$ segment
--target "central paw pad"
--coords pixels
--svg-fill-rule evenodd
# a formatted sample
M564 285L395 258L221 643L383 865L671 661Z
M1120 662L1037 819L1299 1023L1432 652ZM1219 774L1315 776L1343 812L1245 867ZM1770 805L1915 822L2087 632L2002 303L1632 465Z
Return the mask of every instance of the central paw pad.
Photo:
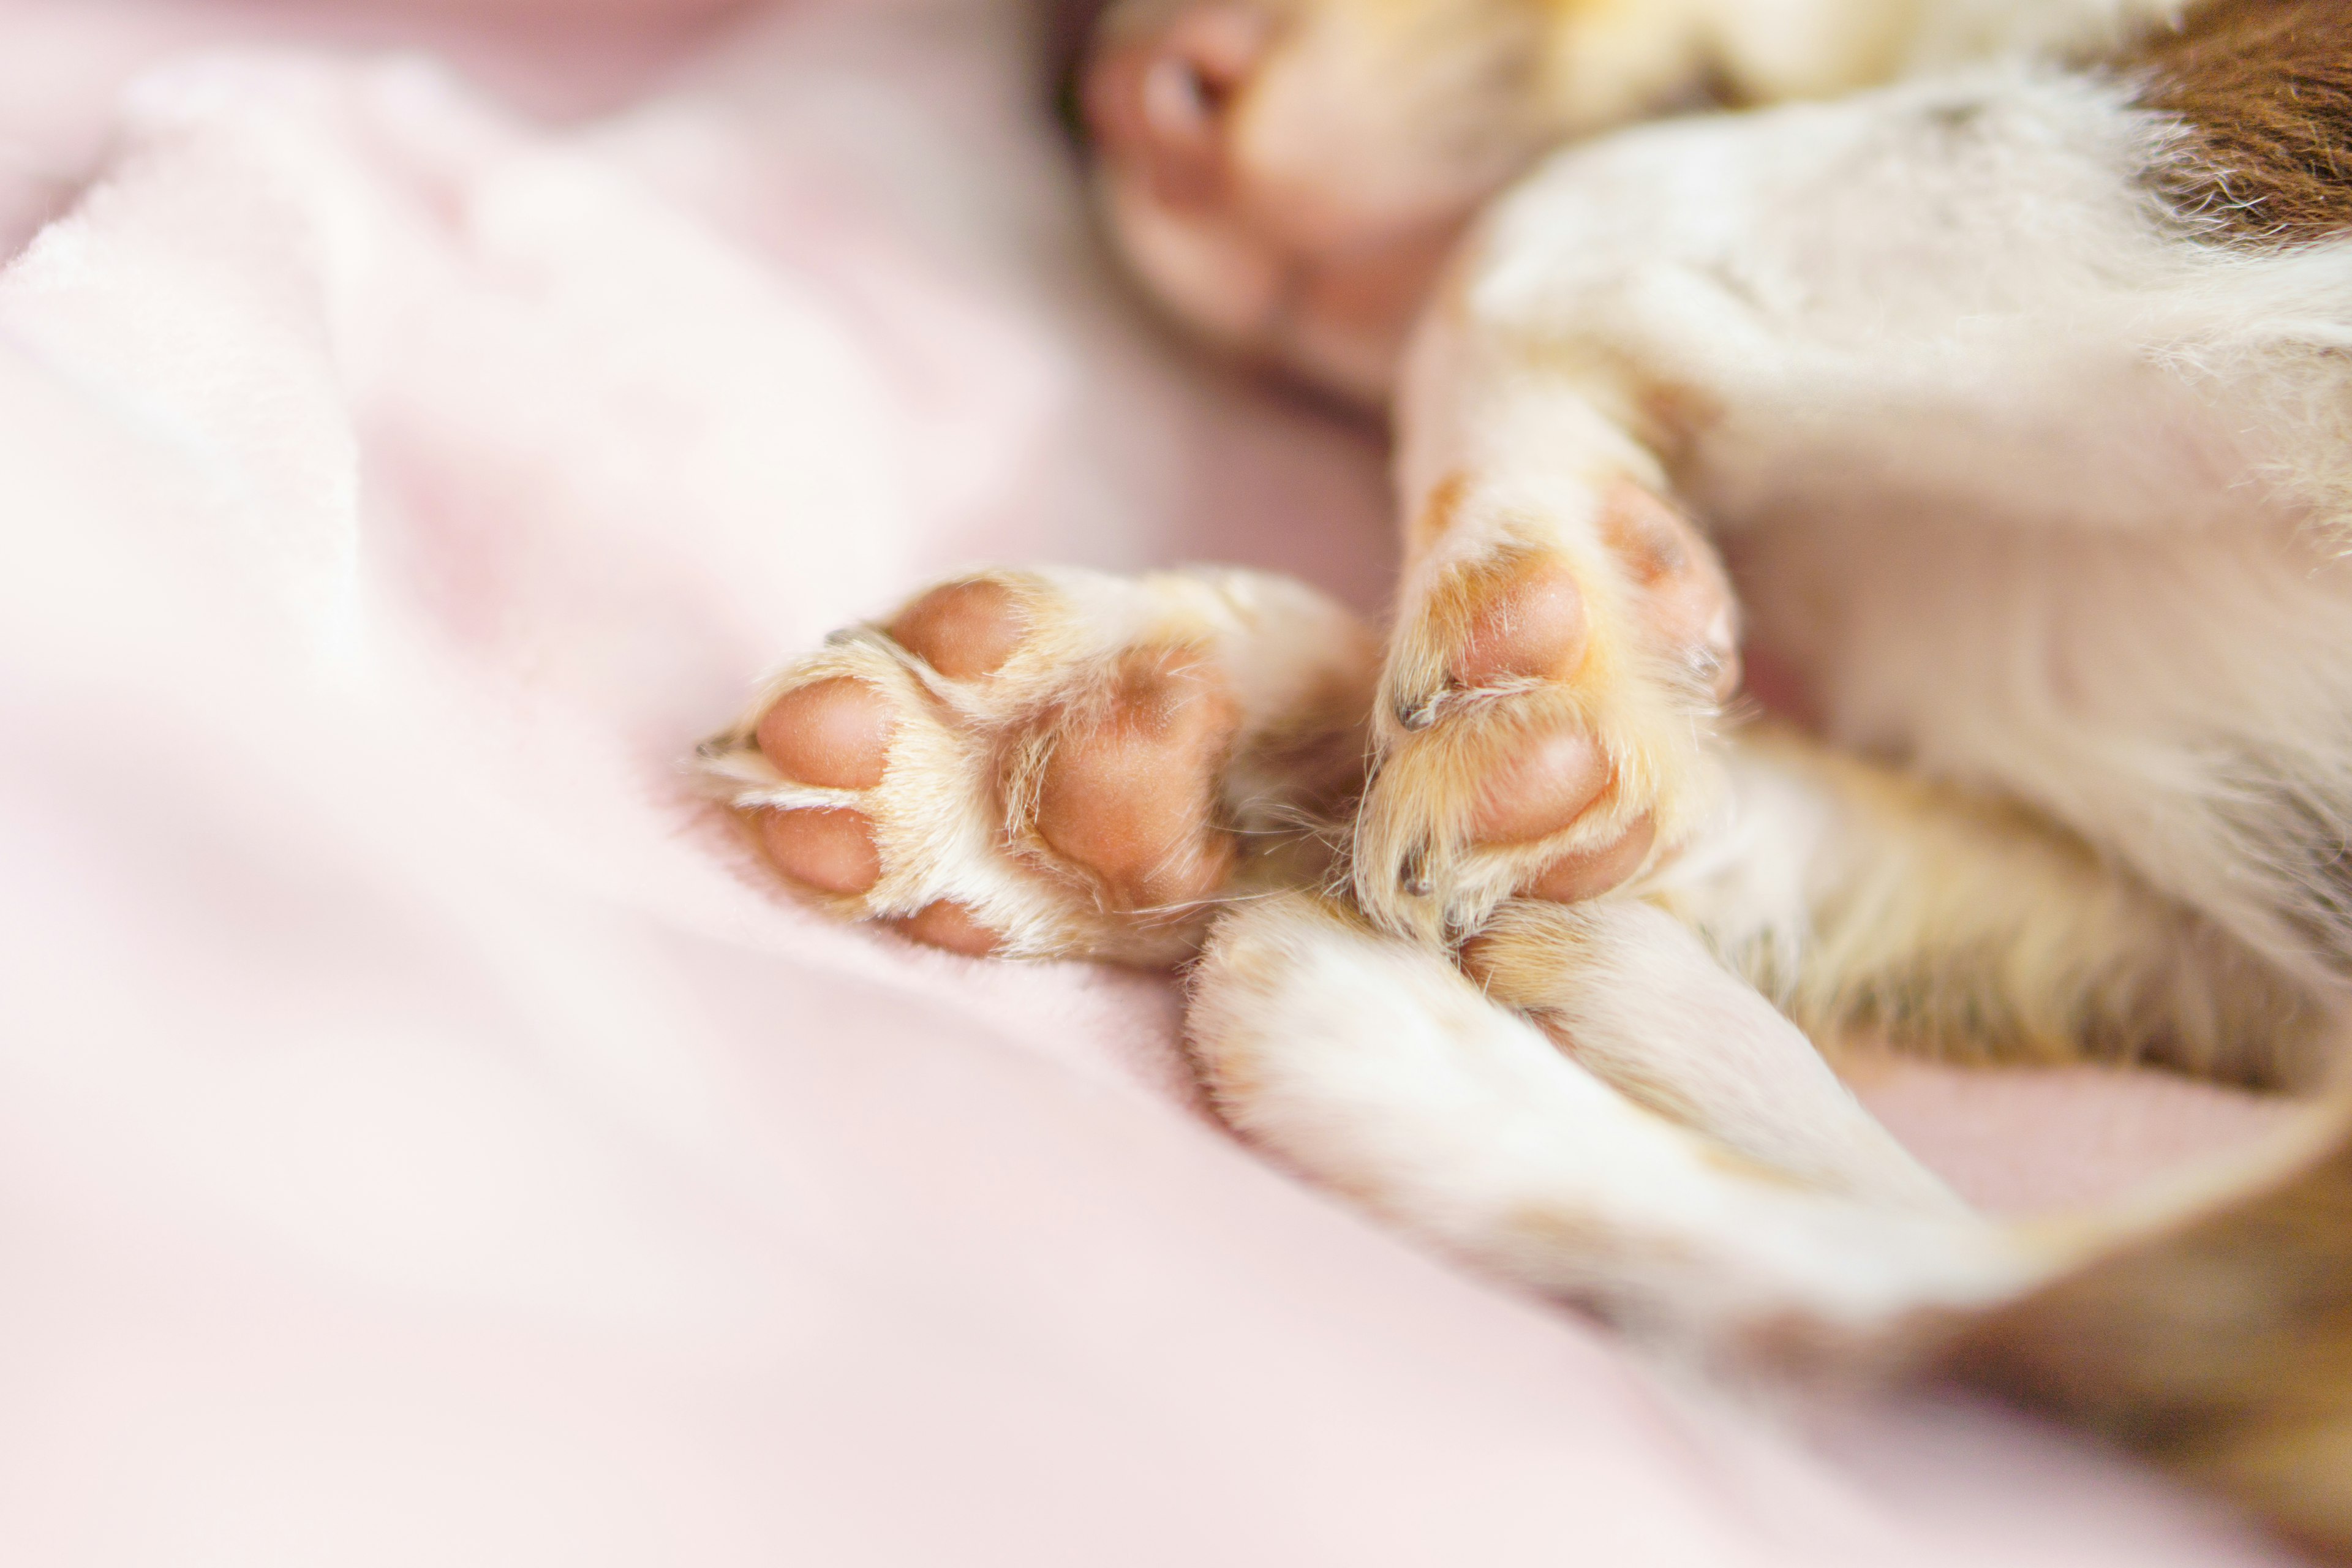
M1215 668L1193 649L1144 649L1120 662L1098 704L1060 726L1037 791L1035 819L1039 835L1056 854L1098 878L1108 903L1129 910L1190 905L1211 897L1226 882L1236 854L1231 836L1217 826L1223 775L1243 718Z

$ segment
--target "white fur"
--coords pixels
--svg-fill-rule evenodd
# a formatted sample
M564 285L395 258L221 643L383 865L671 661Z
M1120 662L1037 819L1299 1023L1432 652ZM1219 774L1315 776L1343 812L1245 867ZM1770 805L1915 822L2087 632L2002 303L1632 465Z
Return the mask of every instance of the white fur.
M2042 1272L2032 1252L1956 1206L1934 1202L1860 1202L1742 1171L1695 1134L1625 1099L1524 1022L1492 1006L1454 968L1423 947L1372 933L1300 894L1237 910L1222 923L1194 980L1191 1025L1205 1080L1235 1126L1309 1173L1466 1258L1535 1284L1600 1303L1622 1319L1720 1346L1796 1324L1874 1332L1920 1309L1972 1305L2018 1289ZM1604 985L1606 995L1637 1014L1658 1004L1637 985Z
M1958 1201L1882 1129L1832 1073L1811 1042L1754 989L1727 971L1689 930L1659 909L1626 899L1573 908L1528 902L1516 905L1485 932L1487 994L1530 1016L1581 1066L1634 1100L1702 1134L1733 1153L1830 1192L1932 1212L1957 1211Z
M2352 458L2339 424L2352 406L2352 365L2333 351L2352 329L2352 243L2272 256L2219 252L2184 241L2137 184L2160 132L2106 86L2023 68L1942 79L1827 106L1646 131L1560 158L1496 214L1468 292L1471 331L1541 355L1501 375L1514 396L1549 406L1562 398L1559 359L1634 367L1720 411L1676 461L1679 485L1741 550L1743 601L1759 638L1803 668L1832 740L2037 805L2317 987L2336 984L2307 920L2315 868L2352 823L2351 573L2337 562ZM2321 819L2286 823L2249 791L2289 787ZM1409 431L1407 482L1434 464ZM1586 394L1600 407L1620 395L1605 384Z
M2084 1028L2163 1027L2179 1065L2308 1087L2332 1070L2352 982L2352 241L2273 252L2210 244L2151 191L2176 132L2132 104L2130 83L2053 64L2177 13L2175 0L1664 0L1569 10L1549 87L1602 121L1648 107L1715 61L1744 89L1781 99L1886 84L1835 100L1643 127L1559 153L1490 210L1408 352L1397 396L1400 503L1413 542L1374 730L1380 755L1355 840L1354 900L1371 922L1303 893L1244 904L1216 929L1194 985L1191 1031L1206 1078L1234 1125L1284 1160L1482 1265L1717 1350L1809 1335L1881 1342L1913 1312L1996 1300L2070 1259L1966 1215L1867 1118L1735 964L1802 1017L1950 959L2024 1053L2083 1051ZM1830 742L1888 772L1778 735L1715 736L1701 684L1642 642L1638 584L1612 552L1608 499L1629 484L1685 499L1736 551L1752 629L1801 673ZM1084 913L1017 875L953 759L886 823L881 913L948 889L1002 920L1018 952L1086 951ZM1467 569L1536 554L1575 579L1601 658L1469 691L1447 684L1450 626ZM1614 764L1608 799L1538 845L1468 843L1481 767L1534 727L1583 725ZM1243 341L1267 308L1264 278L1222 300L1232 237L1141 214L1125 236L1180 307ZM1647 817L1660 846L1633 894L1575 912L1511 905L1513 890L1566 852L1596 852ZM1041 700L1133 637L1076 614L1033 648ZM1257 626L1220 656L1273 678L1252 709L1279 707L1314 648ZM1370 142L1339 155L1342 182L1413 210L1443 204ZM1265 112L1242 128L1261 165L1315 173L1311 126ZM1082 595L1150 613L1192 590L1150 582ZM1438 943L1482 928L1483 996ZM1335 71L1375 57L1342 48L1318 57Z
M2153 5L1942 6L1916 36L1919 58L1974 57L2012 43L2019 56L1824 104L1648 127L1559 154L1491 214L1409 357L1398 398L1404 514L1465 470L1496 520L1449 536L1406 580L1407 615L1426 576L1507 528L1576 544L1597 472L1657 473L1738 545L1743 601L1762 640L1797 661L1834 742L1900 761L1916 775L2024 804L2089 847L2092 859L1945 823L1953 853L2015 869L2017 889L2073 904L2052 939L2089 948L2084 963L2188 962L2205 921L2325 1014L2343 1007L2345 878L2332 861L2352 834L2352 572L2337 561L2352 497L2352 242L2265 255L2202 245L2146 187L2170 132L2130 105L2126 86L2038 63L2035 50L2099 39ZM1958 1288L1889 1215L1900 1183L1818 1228L1734 1173L1702 1178L1527 1032L1448 992L1447 972L1309 925L1276 934L1263 910L1218 941L1195 1020L1210 1064L1252 1054L1226 1102L1253 1137L1458 1250L1539 1284L1640 1298L1704 1341L1767 1298L1833 1320ZM1731 949L1777 949L1783 970L1819 960L1808 909L1863 849L1835 795L1735 743L1733 804L1651 889ZM1754 1119L1724 1125L1727 1062L1780 1060L1759 1017L1722 1053L1657 973L1677 963L1662 930L1640 956L1560 973L1543 1017L1594 1069L1667 1080L1684 1121L1757 1150ZM1542 1258L1496 1230L1502 1210L1549 1201L1586 1218ZM2197 1063L2309 1084L2324 1076L2321 1026L2264 1058ZM1685 431L1645 432L1642 403L1663 387L1702 413ZM1234 952L1288 943L1279 982L1232 979ZM1376 969L1398 994L1368 1002Z

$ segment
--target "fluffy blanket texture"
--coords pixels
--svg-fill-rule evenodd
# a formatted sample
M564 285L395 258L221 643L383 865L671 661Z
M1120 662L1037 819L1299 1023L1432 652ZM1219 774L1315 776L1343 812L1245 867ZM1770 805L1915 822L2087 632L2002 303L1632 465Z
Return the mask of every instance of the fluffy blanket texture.
M2084 1445L1957 1399L1794 1410L1691 1388L1570 1314L1463 1276L1257 1162L1213 1126L1187 1089L1168 983L1100 969L979 964L826 926L793 906L683 785L677 760L775 658L960 563L1047 557L1115 566L1216 557L1297 571L1371 607L1389 563L1374 442L1192 361L1132 306L1097 247L1014 0L338 6L1 0L0 5L0 1561L28 1564L778 1564L2256 1563L2276 1551ZM2009 1205L2073 1201L2260 1122L2254 1103L2159 1079L1884 1071L1870 1091L1893 1123L1978 1196Z

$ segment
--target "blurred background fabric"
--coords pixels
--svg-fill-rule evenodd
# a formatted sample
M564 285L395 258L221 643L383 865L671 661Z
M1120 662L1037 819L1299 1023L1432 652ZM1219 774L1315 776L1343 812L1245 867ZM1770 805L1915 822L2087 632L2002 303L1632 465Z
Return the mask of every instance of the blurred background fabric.
M1077 159L1051 116L1054 27L1015 0L440 0L403 5L0 0L0 1561L12 1564L1223 1564L2265 1563L2281 1552L2083 1444L1953 1396L1811 1405L1707 1391L1576 1318L1450 1269L1255 1160L1213 1126L1188 1087L1171 982L1103 968L982 964L825 925L783 899L678 765L775 659L942 572L983 560L1236 561L1296 572L1376 609L1391 566L1377 438L1192 357L1130 300L1087 220ZM1949 1074L1888 1064L1866 1081L1881 1113L1971 1193L2010 1208L2076 1202L2263 1124L2259 1102L2157 1078Z

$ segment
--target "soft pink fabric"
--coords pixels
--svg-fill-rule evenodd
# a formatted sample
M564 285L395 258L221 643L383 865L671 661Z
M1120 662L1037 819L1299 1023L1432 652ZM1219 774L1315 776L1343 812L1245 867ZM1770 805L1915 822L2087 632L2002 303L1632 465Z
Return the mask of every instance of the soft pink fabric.
M940 570L980 558L1244 560L1302 572L1369 605L1385 576L1379 455L1367 437L1192 364L1133 309L1090 240L1013 9L999 0L880 0L748 12L536 1L406 17L339 6L0 3L0 220L30 240L0 290L0 1562L30 1564L771 1564L2254 1563L2276 1552L2093 1450L1984 1408L1932 1401L1775 1415L1643 1367L1577 1320L1437 1264L1232 1146L1189 1098L1166 984L1113 971L978 964L825 926L787 903L681 784L677 761L769 661ZM2083 1195L2254 1117L2217 1094L2134 1083L1956 1085L1908 1069L1878 1090L1900 1126L1999 1202L2035 1199L2004 1121L2064 1145L2091 1116L2111 1134L2038 1194ZM383 48L409 37L488 87Z

